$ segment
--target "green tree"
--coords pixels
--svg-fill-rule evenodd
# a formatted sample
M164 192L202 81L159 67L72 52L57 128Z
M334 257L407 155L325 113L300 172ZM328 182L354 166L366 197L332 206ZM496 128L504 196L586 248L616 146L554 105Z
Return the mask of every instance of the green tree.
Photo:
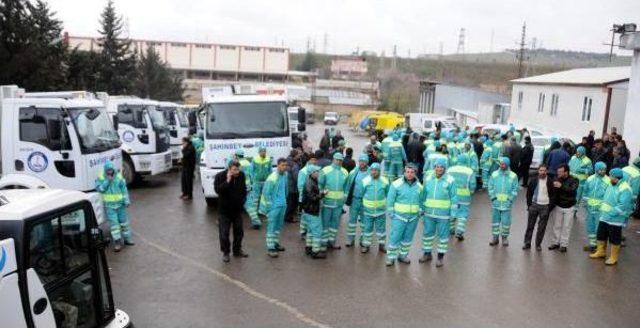
M118 16L112 0L110 0L102 13L100 21L101 28L98 32L102 35L98 42L98 46L101 48L100 59L100 66L98 70L98 88L112 94L126 94L132 92L136 70L136 57L131 48L131 40L123 38L122 33L123 28L122 17Z
M310 51L308 51L305 56L302 62L298 65L297 70L302 71L312 71L318 68L318 61L315 54Z
M137 74L135 82L135 94L143 98L149 98L166 101L182 101L183 89L181 77L171 71L167 64L161 60L159 54L155 51L153 47L149 47L144 55L140 59L138 63L136 72Z
M67 82L67 89L76 90L83 90L100 91L98 88L98 72L100 68L100 54L94 52L84 51L77 49L71 49L66 58L67 72L66 80Z
M54 90L60 87L64 82L65 73L64 60L66 51L61 36L62 26L60 21L56 19L45 2L39 0L34 3L23 0L2 0L0 4L0 84L16 84L29 90Z

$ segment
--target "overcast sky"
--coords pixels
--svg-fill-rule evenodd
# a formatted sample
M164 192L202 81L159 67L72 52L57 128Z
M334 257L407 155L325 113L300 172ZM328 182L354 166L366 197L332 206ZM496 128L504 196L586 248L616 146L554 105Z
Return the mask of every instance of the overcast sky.
M411 57L421 53L438 53L441 41L445 53L456 53L459 29L466 28L465 52L486 52L491 49L493 33L493 50L514 48L519 40L523 21L527 22L527 41L534 37L543 48L603 52L608 52L608 48L601 43L610 41L610 30L612 23L631 22L640 23L640 0L387 0L246 0L115 0L117 11L127 19L130 38L258 45L284 45L298 52L305 50L308 37L316 44L316 51L323 52L324 34L328 35L327 52L344 54L360 49L391 54L394 45L398 46L398 55L405 57L411 50ZM107 0L49 0L50 5L71 35L97 36L99 15ZM622 50L619 54L630 54Z

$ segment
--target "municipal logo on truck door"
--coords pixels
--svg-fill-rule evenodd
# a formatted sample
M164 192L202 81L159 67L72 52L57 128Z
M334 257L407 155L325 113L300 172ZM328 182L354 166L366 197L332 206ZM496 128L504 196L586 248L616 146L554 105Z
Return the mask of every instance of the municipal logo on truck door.
M36 152L31 153L28 158L27 163L30 170L34 172L39 173L45 170L48 166L48 160L45 154L36 151Z
M134 140L135 136L133 132L131 131L125 131L122 136L123 141L128 142L132 142Z

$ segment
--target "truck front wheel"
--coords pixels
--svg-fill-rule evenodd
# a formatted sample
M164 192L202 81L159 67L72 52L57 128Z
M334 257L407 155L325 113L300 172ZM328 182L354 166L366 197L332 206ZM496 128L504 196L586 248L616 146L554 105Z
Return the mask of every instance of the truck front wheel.
M132 185L135 182L136 178L136 174L134 166L130 159L126 158L125 158L123 162L123 167L122 174L124 178L127 185L128 186Z

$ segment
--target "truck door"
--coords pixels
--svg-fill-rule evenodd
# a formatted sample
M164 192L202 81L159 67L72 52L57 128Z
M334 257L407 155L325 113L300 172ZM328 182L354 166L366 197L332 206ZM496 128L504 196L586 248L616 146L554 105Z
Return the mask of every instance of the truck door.
M25 327L26 324L19 284L16 259L15 255L14 240L10 238L4 240L0 240L0 320L3 326L10 327Z
M72 143L78 145L78 140L72 140L68 129L67 120L64 118L62 108L45 108L30 106L20 108L18 125L19 141L14 144L14 152L16 156L14 163L16 171L36 176L53 187L64 187L68 189L82 190L81 180L76 178L76 170L80 169L73 159L79 157L79 147L72 147Z
M103 250L97 250L91 232L95 227L90 203L83 203L51 215L35 219L28 224L28 240L25 244L25 266L38 277L44 287L57 327L74 327L85 328L101 326L115 316L108 277L104 270L105 266ZM28 279L28 290L32 289L32 279ZM29 304L36 302L29 293Z

